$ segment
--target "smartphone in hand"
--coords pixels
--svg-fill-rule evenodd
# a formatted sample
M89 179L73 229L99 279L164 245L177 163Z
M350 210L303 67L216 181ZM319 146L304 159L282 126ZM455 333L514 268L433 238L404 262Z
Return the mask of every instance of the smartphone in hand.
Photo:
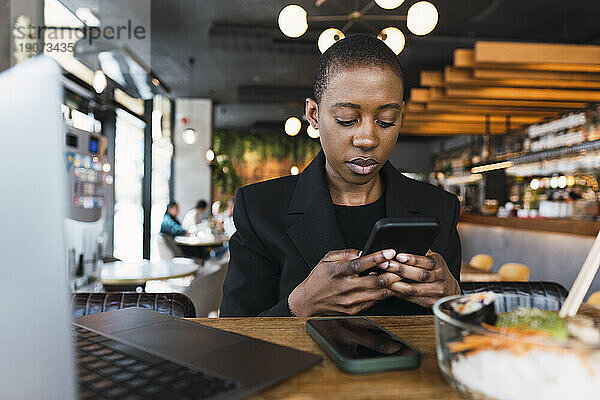
M388 249L393 249L398 253L404 253L424 256L430 248L440 231L439 219L432 217L419 217L417 218L384 218L376 222L373 227L362 251L362 255L366 255L378 251ZM375 267L359 274L362 276L367 275L373 272L379 273L383 272L379 267Z

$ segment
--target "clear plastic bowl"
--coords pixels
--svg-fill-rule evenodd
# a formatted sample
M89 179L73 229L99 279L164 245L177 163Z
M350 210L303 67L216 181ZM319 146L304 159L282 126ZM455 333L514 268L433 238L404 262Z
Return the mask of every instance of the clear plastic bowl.
M598 346L585 345L573 340L559 342L549 337L526 337L503 334L487 329L480 325L463 322L452 317L450 305L454 300L469 296L456 295L441 299L434 304L433 310L435 318L437 353L439 367L448 382L462 394L473 399L560 398L562 388L572 395L562 398L578 398L577 393L588 391L585 398L600 398L600 371L595 372L595 378L576 384L583 387L577 388L575 394L560 386L552 387L547 383L552 379L561 380L565 374L570 374L566 379L579 379L577 373L582 372L576 368L567 368L568 362L575 365L582 364L584 370L591 368L588 362L580 363L581 355L600 354ZM451 343L462 342L468 335L484 335L503 339L507 338L526 345L535 345L536 354L524 353L521 360L516 356L514 366L507 362L513 355L509 350L501 354L494 348L487 352L479 352L477 361L472 357L475 353L464 351L453 352ZM556 300L541 296L497 294L495 300L496 313L501 306L503 311L511 311L519 306L532 307L548 310L558 310L561 306ZM540 362L549 357L553 362ZM465 370L465 360L471 363ZM552 374L558 375L553 379ZM471 370L470 374L464 373Z

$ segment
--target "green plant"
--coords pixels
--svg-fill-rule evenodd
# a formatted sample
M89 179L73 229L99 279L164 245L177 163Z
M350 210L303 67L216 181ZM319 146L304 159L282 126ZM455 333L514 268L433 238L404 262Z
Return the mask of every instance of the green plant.
M213 177L216 188L221 192L224 198L230 198L234 196L235 192L242 184L240 177L236 172L232 161L235 160L237 166L244 165L245 155L254 151L261 158L289 159L295 161L303 161L312 159L320 149L320 144L319 140L309 138L306 134L301 134L291 137L282 133L260 132L255 132L240 130L214 130L214 150L216 157L213 165L215 169Z

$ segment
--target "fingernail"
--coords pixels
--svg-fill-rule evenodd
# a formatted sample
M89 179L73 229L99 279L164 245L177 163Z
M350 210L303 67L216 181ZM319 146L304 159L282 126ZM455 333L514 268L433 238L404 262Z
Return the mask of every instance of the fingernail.
M394 250L388 249L389 250L384 250L383 253L384 257L389 260L393 258L396 253Z
M389 262L387 261L382 263L381 262L380 267L383 269L387 269L389 266Z
M404 262L408 261L408 256L405 254L398 254L396 257L396 259L400 262Z

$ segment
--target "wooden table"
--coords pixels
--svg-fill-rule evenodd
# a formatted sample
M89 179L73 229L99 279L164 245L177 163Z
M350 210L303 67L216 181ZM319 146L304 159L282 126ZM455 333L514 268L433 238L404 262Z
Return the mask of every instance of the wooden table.
M144 286L148 280L164 280L188 276L193 274L198 270L199 265L191 260L181 259L174 259L172 260L165 260L158 262L150 262L146 260L138 262L127 262L117 261L109 263L105 263L101 270L100 280L107 290L114 286L117 290L131 289L135 289L138 286Z
M198 318L192 320L199 323L321 355L324 359L322 363L308 371L296 376L250 398L253 399L292 399L296 400L345 399L464 399L445 380L438 368L436 353L433 316L403 316L399 317L372 317L372 320L394 333L419 349L422 354L422 361L419 369L359 375L354 375L342 372L321 350L305 330L305 318L220 318L216 319Z

